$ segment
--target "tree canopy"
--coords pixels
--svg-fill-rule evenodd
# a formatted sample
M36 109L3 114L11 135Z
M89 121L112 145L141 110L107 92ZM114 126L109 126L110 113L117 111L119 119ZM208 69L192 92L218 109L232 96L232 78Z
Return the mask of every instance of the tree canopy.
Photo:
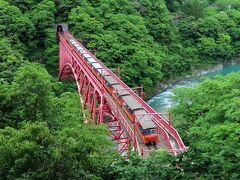
M178 105L172 110L175 116L174 119L177 128L183 136L185 142L191 147L187 154L197 163L201 162L204 166L203 169L199 163L197 168L202 175L202 176L216 178L226 178L239 179L239 162L236 160L240 157L239 148L240 143L239 138L240 126L239 128L240 118L240 110L239 106L240 94L240 81L239 83L240 73L234 73L236 74L231 74L226 77L219 77L214 80L206 80L195 88L193 89L180 89L176 90L174 99Z

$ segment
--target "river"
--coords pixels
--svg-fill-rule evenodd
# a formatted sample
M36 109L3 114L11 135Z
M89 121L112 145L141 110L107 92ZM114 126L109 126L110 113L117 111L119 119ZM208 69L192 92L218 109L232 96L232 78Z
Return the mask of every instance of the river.
M170 98L173 94L173 90L180 87L193 87L202 82L204 78L204 77L213 78L217 75L221 75L224 76L232 72L240 72L240 64L226 64L228 65L218 66L216 69L209 72L210 71L203 71L197 75L195 76L187 77L183 80L179 82L174 84L165 90L165 91L158 94L146 102L153 108L153 109L160 113L164 113L168 111L173 105L173 104L170 99Z

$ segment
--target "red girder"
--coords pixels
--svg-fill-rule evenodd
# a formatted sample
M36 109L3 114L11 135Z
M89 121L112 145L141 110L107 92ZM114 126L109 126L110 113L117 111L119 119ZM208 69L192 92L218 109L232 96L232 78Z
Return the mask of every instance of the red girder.
M140 156L144 153L142 148L140 149L139 143L136 139L135 133L133 130L133 126L129 125L129 122L125 118L117 103L115 101L104 87L102 82L98 79L95 76L92 69L89 68L85 63L83 54L77 52L75 48L70 43L66 42L70 39L75 40L75 42L89 54L103 67L104 71L111 75L121 86L129 92L131 96L135 98L142 106L146 111L154 117L154 121L158 128L158 132L162 135L169 151L174 154L180 153L186 150L186 148L181 138L176 130L168 123L164 117L158 114L131 89L116 75L111 71L100 61L70 34L67 32L58 34L60 46L59 51L60 60L59 63L59 78L60 80L73 76L75 78L79 94L84 98L82 103L84 108L88 108L90 116L96 124L102 123L104 122L108 124L113 140L117 140L120 145L118 148L120 153L126 154L126 152L129 148L130 141L134 142L134 147Z
M104 121L104 117L107 117L113 120L114 122L115 118L111 111L110 107L107 102L103 97L104 91L102 84L96 79L92 73L86 66L81 58L73 50L70 46L60 34L59 39L60 46L59 51L60 56L59 69L59 79L61 80L69 77L69 75L73 74L76 81L77 86L79 94L83 97L82 104L84 108L88 108L90 116L96 124L102 123ZM121 145L119 149L120 154L124 153L129 147L130 142L128 137L123 135L121 127L119 126L119 134L112 133L113 139L118 141ZM96 102L99 101L99 103Z

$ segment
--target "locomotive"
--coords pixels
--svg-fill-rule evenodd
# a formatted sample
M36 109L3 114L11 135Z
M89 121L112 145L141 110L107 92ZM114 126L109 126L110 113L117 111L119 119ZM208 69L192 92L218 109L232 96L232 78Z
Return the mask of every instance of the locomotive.
M73 48L77 51L79 56L83 59L88 68L91 69L95 76L99 81L103 83L104 86L107 90L121 107L129 118L134 124L144 144L150 144L155 143L158 139L157 131L157 127L153 121L153 119L142 106L135 98L131 96L129 90L122 86L119 79L114 77L108 72L104 68L101 63L98 62L87 49L80 44L71 36L67 33L66 39L72 48Z

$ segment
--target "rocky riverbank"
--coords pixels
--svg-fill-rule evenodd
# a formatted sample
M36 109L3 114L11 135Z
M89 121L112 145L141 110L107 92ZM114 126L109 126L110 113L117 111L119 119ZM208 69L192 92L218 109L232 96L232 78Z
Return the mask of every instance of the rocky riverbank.
M194 69L186 75L184 75L172 78L172 79L165 80L161 82L160 81L154 89L152 89L152 92L146 94L145 96L145 100L149 100L150 99L156 95L162 92L163 92L170 87L179 82L185 79L187 79L191 77L201 76L202 75L222 69L225 66L223 65L232 64L239 64L240 62L240 58L238 58L228 62L230 61L223 62L225 63L218 64L204 65L201 67L197 69Z
M177 88L188 87L194 87L200 83L202 82L203 78L209 78L211 79L219 75L224 76L228 75L229 73L236 72L240 72L240 63L236 63L234 62L232 63L228 63L223 65L215 66L215 68L205 69L195 74L195 76L188 76L184 79L176 83L171 84L168 88L164 89L164 91L157 94L149 100L147 101L150 106L158 112L166 112L172 107L173 103L171 100L171 95L172 97L174 90Z

